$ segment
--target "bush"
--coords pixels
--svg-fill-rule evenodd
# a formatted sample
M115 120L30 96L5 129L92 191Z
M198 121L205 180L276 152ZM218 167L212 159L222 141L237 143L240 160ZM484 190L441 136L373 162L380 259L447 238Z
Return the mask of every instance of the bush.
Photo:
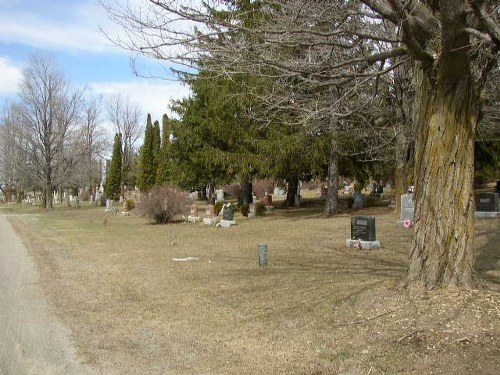
M149 193L144 195L142 201L137 204L137 211L143 216L147 217L152 221L159 224L163 224L171 222L176 215L181 214L188 214L190 211L191 198L190 200L188 193L179 190L173 187L167 186L153 187Z
M218 216L221 211L222 207L224 204L224 202L222 201L217 201L214 206L214 214Z
M240 212L243 216L248 217L249 210L249 206L248 204L244 204L239 207Z
M256 216L264 216L266 211L266 207L265 206L262 202L258 202L257 204L256 202L256 206L255 208L256 212Z
M127 199L125 202L124 206L126 210L126 211L130 211L135 208L135 201L132 199Z

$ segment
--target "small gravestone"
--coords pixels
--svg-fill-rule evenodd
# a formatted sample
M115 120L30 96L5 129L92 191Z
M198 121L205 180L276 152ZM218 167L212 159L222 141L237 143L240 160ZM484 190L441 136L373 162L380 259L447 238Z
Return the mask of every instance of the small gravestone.
M214 209L214 205L208 205L205 211L206 218L203 218L203 224L208 225L213 225L217 224L217 217L215 216Z
M106 199L106 206L105 210L106 212L110 212L112 208L112 200L108 199Z
M475 194L475 199L476 210L475 214L477 218L493 218L500 217L499 197L499 193L484 192Z
M262 201L265 206L272 206L272 196L266 192L263 197Z
M355 209L361 209L365 207L365 198L363 194L359 192L355 192L353 198L353 203L352 208Z
M201 219L198 215L198 207L196 204L192 204L190 210L190 214L188 217L188 222L196 223L197 222L201 221Z
M233 206L229 204L225 204L222 208L223 218L225 220L233 220L234 214L234 210Z
M258 246L259 265L260 266L262 267L267 265L268 264L267 253L267 244L261 243Z
M255 217L256 215L256 207L255 203L251 203L250 205L249 203L249 208L248 217L251 218Z
M380 242L376 240L375 217L358 216L351 218L351 238L346 241L346 246L350 248L369 249L380 248Z
M229 227L235 225L236 225L236 221L232 218L234 218L234 208L231 204L227 203L223 205L222 210L223 219L219 222L220 226L225 227Z
M410 220L412 223L414 220L415 204L413 198L413 194L405 194L401 195L401 201L400 210L401 208L399 224L401 224L406 220Z

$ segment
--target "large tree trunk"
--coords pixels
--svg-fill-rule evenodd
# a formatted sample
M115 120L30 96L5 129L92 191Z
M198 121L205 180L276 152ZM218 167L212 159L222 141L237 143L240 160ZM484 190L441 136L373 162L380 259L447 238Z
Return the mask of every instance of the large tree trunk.
M414 236L412 245L408 276L408 283L421 283L430 289L439 286L455 286L472 287L475 256L474 247L474 201L473 197L474 149L475 132L478 118L480 84L474 83L471 72L468 47L469 43L468 36L463 30L466 18L457 5L447 2L447 8L443 8L443 29L440 58L431 68L420 70L420 84L416 89L414 117L417 133L415 163L415 195L416 203Z
M331 216L337 214L339 210L338 205L338 197L339 175L338 160L337 145L336 141L334 137L332 137L330 155L328 167L327 189L327 193L325 205L325 216Z
M252 193L253 187L252 182L250 178L244 178L241 183L241 190L238 202L241 205L248 205L252 203L253 203L253 198Z
M294 176L286 178L287 186L287 196L285 201L285 205L288 207L294 207L295 205L295 198L297 194L298 191L299 179L297 176Z

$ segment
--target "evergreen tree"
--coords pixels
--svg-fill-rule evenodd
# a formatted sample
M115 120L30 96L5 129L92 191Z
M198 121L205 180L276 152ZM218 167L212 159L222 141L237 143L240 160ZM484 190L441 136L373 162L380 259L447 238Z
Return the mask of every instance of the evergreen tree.
M106 181L105 190L106 195L110 198L115 200L119 199L121 191L122 177L122 137L121 133L115 134L112 156L110 164L108 176Z
M148 114L144 137L144 142L140 150L139 165L138 186L141 191L148 191L155 184L156 172L156 168L154 148L154 127L151 121L151 116L152 115Z
M170 167L170 136L172 129L172 122L165 113L162 119L162 124L161 145L158 157L158 166L156 180L156 184L160 185L164 184L169 181Z
M154 162L157 168L158 164L158 162L161 146L161 141L160 126L158 121L155 121L153 126L153 130L152 135L153 135L152 140L153 152L154 158Z

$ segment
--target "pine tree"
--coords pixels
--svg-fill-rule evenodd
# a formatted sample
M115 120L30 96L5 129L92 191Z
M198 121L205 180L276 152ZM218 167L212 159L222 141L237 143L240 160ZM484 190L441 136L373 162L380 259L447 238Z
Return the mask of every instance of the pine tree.
M155 121L153 127L153 136L152 143L153 147L154 161L156 165L156 167L158 166L158 162L161 146L161 141L160 126L158 121Z
M121 191L122 175L122 137L121 133L115 134L112 156L110 164L108 176L106 181L105 190L106 195L110 198L115 200L119 199Z
M169 181L170 149L170 137L172 129L172 123L166 114L164 114L162 120L161 146L158 157L158 166L156 178L156 184L160 185L164 184Z

